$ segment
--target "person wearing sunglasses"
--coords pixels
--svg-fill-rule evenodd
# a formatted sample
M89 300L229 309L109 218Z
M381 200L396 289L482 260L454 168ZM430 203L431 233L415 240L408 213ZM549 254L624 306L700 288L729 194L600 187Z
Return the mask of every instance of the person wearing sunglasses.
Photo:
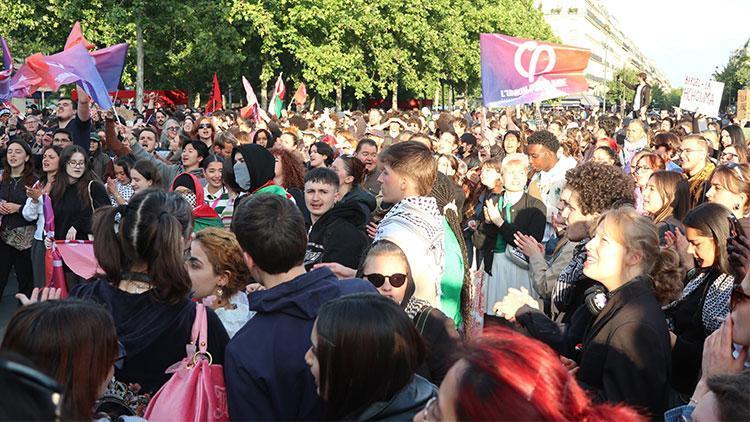
M192 139L199 140L203 142L210 148L212 147L215 133L210 117L204 116L197 119L191 135Z
M387 240L380 240L372 245L365 258L359 273L359 277L370 281L381 295L391 300L400 306L414 323L422 338L428 351L425 362L418 369L416 373L439 385L450 367L455 362L454 354L459 344L460 340L452 320L438 309L431 306L427 301L414 297L415 285L406 255L395 243Z

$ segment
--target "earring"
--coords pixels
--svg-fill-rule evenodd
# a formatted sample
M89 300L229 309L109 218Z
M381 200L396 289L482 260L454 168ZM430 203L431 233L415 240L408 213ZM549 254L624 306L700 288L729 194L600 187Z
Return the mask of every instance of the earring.
M222 287L217 287L216 292L217 297L220 298L224 296L224 292Z
M736 204L738 203L734 204L734 210L736 211L740 210L740 204Z

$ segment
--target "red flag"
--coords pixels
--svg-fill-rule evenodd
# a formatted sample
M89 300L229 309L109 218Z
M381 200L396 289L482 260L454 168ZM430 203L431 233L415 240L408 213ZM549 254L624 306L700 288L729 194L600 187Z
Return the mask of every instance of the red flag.
M210 97L205 109L206 113L210 113L223 108L223 102L221 93L218 81L217 75L218 74L214 73L213 80L213 88L211 97Z
M300 83L300 84L296 92L293 97L292 101L298 105L298 106L302 106L306 102L308 95L306 89L306 87L304 83Z
M76 21L67 39L64 49L68 49L79 43L83 43L85 47L90 50L96 47L86 39L83 34L81 27L80 22Z

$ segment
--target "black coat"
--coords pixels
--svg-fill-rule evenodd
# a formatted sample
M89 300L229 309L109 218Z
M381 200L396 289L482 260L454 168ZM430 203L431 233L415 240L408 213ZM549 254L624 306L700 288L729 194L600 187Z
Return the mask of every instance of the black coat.
M369 244L369 240L364 231L366 216L365 212L357 201L348 201L338 203L313 224L309 232L307 248L304 263L307 270L311 269L314 264L326 262L335 262L350 268L358 268L362 255Z
M363 210L365 214L365 218L362 229L364 231L364 224L367 224L370 220L372 214L375 210L377 206L376 198L369 192L363 189L358 185L353 187L339 202L339 204L350 201L358 204Z
M600 312L584 335L577 379L582 386L591 392L594 400L628 404L648 410L652 416L661 416L666 409L668 401L671 366L671 344L666 320L647 278L639 277L612 292L604 309Z
M425 378L436 385L440 385L446 374L457 359L456 352L459 348L460 340L454 321L437 308L429 308L422 311L428 313L423 325L420 320L421 312L415 316L414 321L425 344L426 352L426 359L418 369L417 374Z
M519 231L525 234L533 236L537 241L542 242L546 223L546 206L540 201L524 192L520 200L511 207L511 222L506 222L499 228L493 223L481 222L473 238L474 245L483 254L485 271L491 275L491 270L494 257L494 251L498 234L503 237L508 245L515 246L514 234ZM500 194L492 193L485 201L493 199L497 204Z

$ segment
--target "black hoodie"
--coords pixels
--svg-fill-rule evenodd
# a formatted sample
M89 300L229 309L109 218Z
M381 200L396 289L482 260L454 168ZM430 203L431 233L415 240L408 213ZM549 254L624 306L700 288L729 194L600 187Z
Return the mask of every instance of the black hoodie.
M367 215L358 202L354 201L346 201L338 203L313 224L309 232L307 249L304 264L308 270L315 264L325 262L334 262L339 263L349 268L358 268L362 254L369 244L369 239L362 229L366 223Z

